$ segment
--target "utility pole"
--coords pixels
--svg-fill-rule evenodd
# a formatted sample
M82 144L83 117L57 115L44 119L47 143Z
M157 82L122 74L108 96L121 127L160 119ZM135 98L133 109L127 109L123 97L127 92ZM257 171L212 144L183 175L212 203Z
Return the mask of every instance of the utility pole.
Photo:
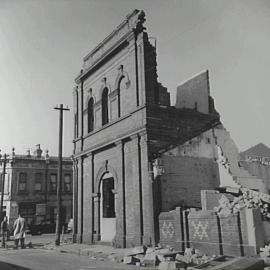
M60 238L62 223L62 217L61 202L62 182L62 149L63 129L63 111L67 111L70 109L68 108L63 108L63 104L59 104L61 105L59 107L55 107L54 109L59 110L59 155L58 168L57 187L57 213L56 230L56 234L55 245L59 246L60 244Z
M48 150L46 150L45 161L45 189L44 202L46 205L46 215L45 219L47 216L47 210L48 194L48 170L50 161L48 153Z
M9 155L5 154L4 153L3 162L3 169L1 190L1 194L0 209L0 222L1 222L3 218L2 214L3 216L3 204L4 194L5 180L6 168L7 156ZM3 156L0 153L0 163L2 163L1 157Z

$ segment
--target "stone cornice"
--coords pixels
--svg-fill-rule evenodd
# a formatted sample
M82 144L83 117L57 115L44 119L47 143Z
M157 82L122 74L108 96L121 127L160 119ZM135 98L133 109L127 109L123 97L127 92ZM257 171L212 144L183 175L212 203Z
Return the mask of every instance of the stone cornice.
M83 68L78 76L76 77L75 82L78 83L82 77L83 77L102 59L116 48L124 41L125 41L130 34L134 31L138 33L144 30L143 24L145 20L145 15L144 11L134 10L131 14L127 15L125 20L109 35L98 45L88 54L83 58L84 64Z

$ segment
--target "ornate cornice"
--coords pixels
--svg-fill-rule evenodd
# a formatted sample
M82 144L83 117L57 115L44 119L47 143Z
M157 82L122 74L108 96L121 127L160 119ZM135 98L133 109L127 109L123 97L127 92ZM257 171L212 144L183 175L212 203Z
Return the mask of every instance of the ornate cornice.
M92 68L95 65L106 55L110 52L126 39L130 34L134 32L137 34L145 29L143 25L145 21L145 15L144 11L134 10L131 14L127 15L125 20L109 35L98 45L88 54L83 58L84 63L83 68L80 73L76 78L75 81L78 83L82 77L84 77Z

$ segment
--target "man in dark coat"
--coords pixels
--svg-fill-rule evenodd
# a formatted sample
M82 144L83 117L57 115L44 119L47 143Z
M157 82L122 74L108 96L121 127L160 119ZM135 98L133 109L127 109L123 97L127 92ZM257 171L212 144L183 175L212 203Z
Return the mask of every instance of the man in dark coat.
M1 224L1 230L2 238L2 242L1 246L4 247L5 247L7 238L8 227L7 216L5 216L2 221Z

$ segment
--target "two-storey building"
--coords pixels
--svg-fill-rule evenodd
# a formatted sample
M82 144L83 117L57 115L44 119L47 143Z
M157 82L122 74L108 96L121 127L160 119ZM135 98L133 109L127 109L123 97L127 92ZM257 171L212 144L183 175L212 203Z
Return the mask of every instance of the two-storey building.
M48 151L43 156L39 144L33 154L31 154L30 149L26 155L20 155L16 154L14 148L8 157L6 165L6 172L4 186L4 193L3 210L4 214L8 216L10 225L12 225L18 214L18 210L26 219L27 223L38 222L42 220L50 220L51 223L55 223L57 211L57 194L58 158L53 156L49 156ZM72 175L72 160L64 156L63 161L62 206L63 222L67 222L72 216ZM3 180L3 161L0 165L1 181ZM2 188L2 182L0 186Z
M188 182L188 191L195 199L191 203L197 204L201 188L210 189L219 185L219 179L216 165L212 159L205 159L202 165L200 160L188 168L176 164L181 159L172 157L168 163L161 165L159 156L175 146L182 144L219 123L219 116L214 109L213 101L209 94L208 72L192 82L193 86L204 93L201 100L196 96L184 95L181 102L175 107L170 105L170 95L157 79L156 47L150 41L144 26L145 16L143 11L135 10L108 36L93 50L83 58L83 67L75 80L74 99L74 235L79 242L92 243L98 241L112 241L114 245L124 247L144 244L151 245L157 243L159 236L158 216L161 211L174 207L179 200L184 204L190 203L181 194L186 193ZM163 170L172 171L167 178L161 181L159 177ZM171 198L169 190L173 190L175 195L179 194L180 198ZM180 168L185 171L174 174L173 168ZM199 177L206 171L207 177ZM192 168L196 165L200 166L196 170ZM187 171L189 176L186 180Z

